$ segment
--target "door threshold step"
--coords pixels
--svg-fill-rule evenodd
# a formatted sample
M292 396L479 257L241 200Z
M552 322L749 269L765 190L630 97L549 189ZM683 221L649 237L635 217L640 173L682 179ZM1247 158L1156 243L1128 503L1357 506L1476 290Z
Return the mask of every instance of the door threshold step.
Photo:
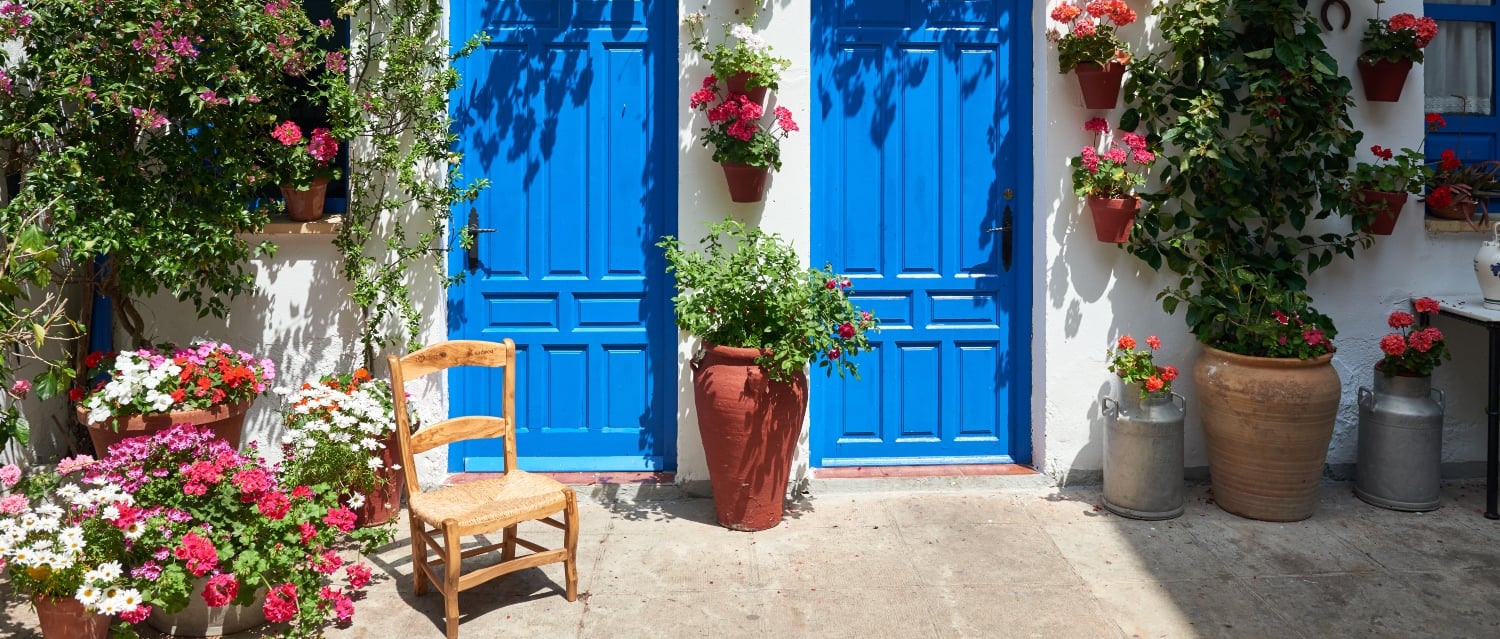
M1017 464L950 464L944 465L868 466L860 466L817 468L812 470L812 477L817 479L915 478L922 477L987 476L1034 475L1039 472L1030 467Z
M570 486L583 486L609 484L626 485L655 484L671 485L675 483L675 473L671 472L547 472L533 471L533 474L546 476ZM450 475L444 480L443 485L455 485L502 476L502 472L464 472Z

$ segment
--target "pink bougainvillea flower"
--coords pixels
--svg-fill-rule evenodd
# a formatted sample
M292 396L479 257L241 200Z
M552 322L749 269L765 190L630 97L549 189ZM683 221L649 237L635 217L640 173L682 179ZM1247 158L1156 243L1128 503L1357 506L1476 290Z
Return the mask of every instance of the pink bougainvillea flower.
M840 325L838 332L839 336L844 339L851 339L857 334L857 330L850 322L845 322Z

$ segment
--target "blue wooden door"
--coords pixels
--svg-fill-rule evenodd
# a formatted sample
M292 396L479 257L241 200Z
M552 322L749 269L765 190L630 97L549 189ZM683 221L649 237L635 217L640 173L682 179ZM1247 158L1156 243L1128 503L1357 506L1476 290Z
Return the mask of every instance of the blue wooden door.
M883 324L873 352L860 356L861 379L814 376L812 454L818 466L1029 462L1028 416L1030 316L1030 68L1028 24L1032 3L1019 0L815 0L813 30L813 261L851 275L858 304L874 312Z
M656 240L675 231L674 139L675 53L674 4L666 0L526 0L515 2L453 2L450 38L457 43L482 30L491 40L457 66L463 78L451 101L463 178L492 181L474 206L479 227L496 229L480 236L474 261L463 251L453 252L449 269L468 273L465 282L449 292L449 337L456 339L515 340L518 346L518 447L520 467L533 470L656 470L670 468L675 460L675 337L670 308L671 285ZM499 407L499 374L460 370L449 377L450 414L495 412ZM450 449L451 471L501 470L501 447L493 440ZM455 207L455 225L468 220L470 205Z

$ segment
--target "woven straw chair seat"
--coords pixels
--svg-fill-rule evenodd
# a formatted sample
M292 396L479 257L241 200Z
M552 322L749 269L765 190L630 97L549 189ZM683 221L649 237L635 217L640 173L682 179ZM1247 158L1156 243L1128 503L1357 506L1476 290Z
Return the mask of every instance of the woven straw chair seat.
M470 482L427 492L411 492L408 497L411 515L435 527L450 518L456 520L459 527L468 528L489 524L500 527L542 511L547 513L561 511L566 505L566 486L548 477L517 470L513 470L501 477Z

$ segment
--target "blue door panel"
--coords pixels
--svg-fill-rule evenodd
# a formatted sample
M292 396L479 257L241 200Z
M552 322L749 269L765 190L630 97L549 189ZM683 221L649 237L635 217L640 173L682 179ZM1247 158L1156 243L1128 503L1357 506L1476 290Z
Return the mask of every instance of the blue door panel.
M815 466L905 464L1027 462L1031 458L1024 402L1029 392L1029 215L1028 69L1026 27L1030 3L816 0L813 30L813 258L852 276L855 301L881 318L882 332L874 336L875 351L861 356L861 380L815 377L812 446ZM1009 206L1014 236L1009 269L1005 265L999 229Z
M480 237L478 267L471 271L463 251L454 253L449 269L468 273L464 283L450 292L449 335L455 339L515 340L518 346L517 437L520 467L535 470L656 470L670 468L675 459L675 337L669 303L672 288L655 239L675 231L675 120L664 96L675 95L675 35L670 14L676 6L660 1L577 2L537 0L501 3L461 2L454 7L453 40L461 41L482 28L492 39L459 65L463 81L451 100L464 177L492 181L473 205L482 226L498 230ZM462 369L451 374L450 414L490 413L499 409L498 375ZM497 440L462 445L450 451L450 471L503 470L503 452ZM469 205L455 207L456 219L467 220Z

